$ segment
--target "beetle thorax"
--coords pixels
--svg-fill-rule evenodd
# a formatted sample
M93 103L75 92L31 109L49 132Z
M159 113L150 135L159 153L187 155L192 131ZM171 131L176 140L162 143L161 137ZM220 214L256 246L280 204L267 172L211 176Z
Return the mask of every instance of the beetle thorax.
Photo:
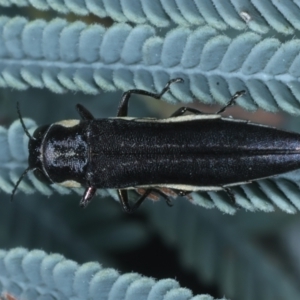
M86 136L83 132L80 124L72 127L67 127L57 124L53 124L44 139L42 146L42 162L45 173L47 173L53 182L60 183L71 180L84 184L86 168L89 161L89 147L86 140Z

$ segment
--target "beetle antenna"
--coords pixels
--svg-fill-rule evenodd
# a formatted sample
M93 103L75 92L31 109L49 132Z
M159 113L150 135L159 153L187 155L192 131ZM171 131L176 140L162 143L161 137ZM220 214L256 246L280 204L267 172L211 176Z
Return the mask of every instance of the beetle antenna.
M23 179L26 174L27 174L30 169L30 167L28 167L22 174L14 186L14 188L13 188L10 201L12 202L16 191L20 183Z
M25 133L29 138L29 139L33 140L36 139L32 137L28 131L23 120L20 110L19 103L18 101L16 105L17 107L17 112L22 126Z

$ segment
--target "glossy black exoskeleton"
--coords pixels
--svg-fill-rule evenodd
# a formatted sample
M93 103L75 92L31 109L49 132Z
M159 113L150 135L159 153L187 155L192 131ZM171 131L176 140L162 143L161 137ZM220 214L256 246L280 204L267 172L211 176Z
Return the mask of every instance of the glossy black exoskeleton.
M86 189L80 203L84 208L90 202L98 188L116 188L123 208L127 212L133 212L151 192L163 196L170 205L169 199L160 188L167 187L179 195L186 195L193 191L224 190L234 200L230 187L294 170L300 168L300 134L287 132L270 127L229 118L223 118L220 114L229 106L233 104L236 98L244 94L243 90L235 94L225 107L215 114L205 114L193 108L182 107L167 119L127 118L128 101L132 93L149 96L160 99L163 94L168 91L172 83L184 81L177 78L169 81L159 95L142 90L130 90L124 93L115 118L95 119L91 113L81 105L76 105L82 120L66 120L38 128L31 138L20 117L23 127L29 138L29 166L16 184L12 194L12 198L18 185L27 171L33 170L36 177L45 182L55 183L68 187L85 187ZM130 207L127 194L128 189L142 188L145 192L134 205ZM184 115L186 111L192 114Z

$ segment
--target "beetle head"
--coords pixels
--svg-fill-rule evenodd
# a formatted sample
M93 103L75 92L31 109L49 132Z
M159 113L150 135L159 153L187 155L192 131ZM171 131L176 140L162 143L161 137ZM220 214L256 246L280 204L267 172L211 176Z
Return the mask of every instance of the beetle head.
M28 148L29 150L29 158L28 160L29 164L28 168L24 171L14 186L11 196L11 201L12 201L15 193L19 185L23 178L28 172L28 171L33 170L35 176L41 181L45 183L51 183L51 181L48 177L44 172L42 166L42 145L45 135L49 129L50 125L42 126L36 129L32 137L26 127L22 118L19 107L19 103L17 103L17 110L21 124L23 128L25 133L29 138Z
M45 125L47 126L38 127L35 131L33 135L34 136L30 138L28 145L29 155L28 161L29 165L29 169L32 170L38 169L42 170L42 146L45 134L47 133L49 126L50 125Z
M28 161L29 165L29 170L33 170L35 177L39 180L44 183L49 184L52 182L47 174L45 174L43 166L43 146L44 138L47 133L50 126L51 125L47 125L37 128L35 131L32 138L29 141L28 147L29 151L29 157Z

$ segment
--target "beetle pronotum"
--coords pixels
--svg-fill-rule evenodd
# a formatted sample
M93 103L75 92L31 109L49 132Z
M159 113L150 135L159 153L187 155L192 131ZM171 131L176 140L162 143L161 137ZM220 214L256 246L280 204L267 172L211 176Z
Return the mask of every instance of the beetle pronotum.
M252 124L246 121L222 117L221 112L234 103L235 99L243 95L244 91L238 92L232 97L226 106L214 114L206 114L193 108L183 107L174 112L169 118L163 119L141 118L127 118L128 102L132 93L160 99L169 89L171 84L184 81L180 78L176 78L169 81L163 90L158 94L136 89L124 92L115 118L95 119L91 113L81 105L76 106L82 120L66 120L37 128L32 137L25 126L18 107L18 113L25 132L29 138L29 165L15 185L12 193L13 197L21 180L29 170L33 170L37 178L44 182L55 183L68 187L86 187L80 203L81 207L86 207L95 194L98 188L112 188L117 189L122 207L126 212L133 212L152 192L165 198L169 205L171 201L160 188L165 187L183 196L193 191L225 190L232 200L235 199L230 187L294 170L300 167L300 135L257 124ZM145 191L134 205L130 206L127 193L129 189L141 189Z

